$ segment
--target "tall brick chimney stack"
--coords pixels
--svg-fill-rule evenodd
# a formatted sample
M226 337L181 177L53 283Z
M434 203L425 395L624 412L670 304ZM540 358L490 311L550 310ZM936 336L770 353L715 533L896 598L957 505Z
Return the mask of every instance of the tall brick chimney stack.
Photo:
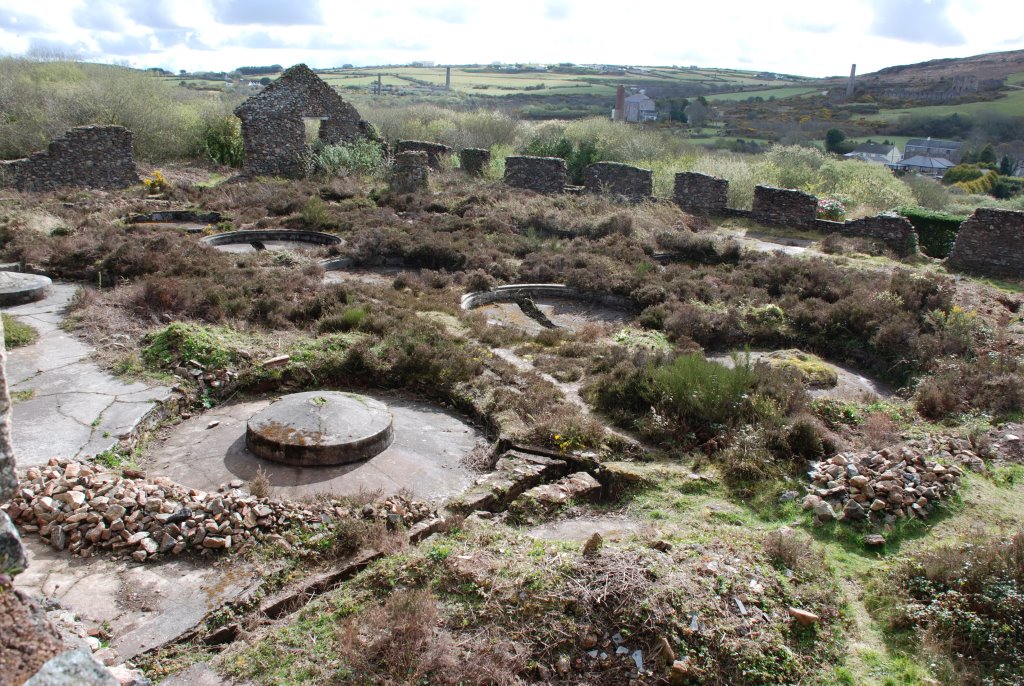
M856 64L852 64L851 70L846 93L846 97L848 100L853 98L854 93L855 89L856 79Z
M620 84L617 88L616 95L616 100L614 120L620 122L625 121L625 86Z

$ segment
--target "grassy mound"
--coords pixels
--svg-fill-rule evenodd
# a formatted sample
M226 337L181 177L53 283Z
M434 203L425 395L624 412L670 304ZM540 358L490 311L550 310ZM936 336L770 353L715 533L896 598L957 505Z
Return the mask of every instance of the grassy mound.
M838 375L833 367L816 356L796 349L769 352L759 359L771 366L784 369L791 369L798 373L802 381L811 388L826 389L835 387L838 382Z

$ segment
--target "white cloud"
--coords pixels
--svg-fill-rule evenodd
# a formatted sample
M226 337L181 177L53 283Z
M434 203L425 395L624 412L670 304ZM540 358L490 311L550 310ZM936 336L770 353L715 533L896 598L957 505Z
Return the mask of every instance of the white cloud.
M322 68L343 63L368 64L399 63L422 59L455 64L512 61L642 64L691 64L758 69L815 76L846 74L854 61L862 74L890 65L1024 47L1018 21L1009 21L1007 3L988 0L848 0L841 2L802 0L772 3L755 0L698 4L669 0L651 0L635 7L597 3L590 0L520 0L513 6L464 0L392 0L388 4L298 0L54 0L38 8L19 0L0 0L0 51L20 53L33 44L77 46L90 59L116 61L125 59L138 66L226 70L242 65L305 62Z

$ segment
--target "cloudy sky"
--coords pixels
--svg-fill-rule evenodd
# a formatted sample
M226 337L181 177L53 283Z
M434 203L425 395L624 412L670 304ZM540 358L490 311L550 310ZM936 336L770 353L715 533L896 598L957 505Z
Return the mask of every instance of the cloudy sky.
M15 54L57 50L89 60L177 70L227 70L246 65L306 63L314 67L391 64L422 60L453 64L504 62L559 62L664 65L680 64L765 70L814 76L845 74L854 61L862 73L897 64L1024 48L1024 4L1017 0L732 0L725 2L658 0L610 2L606 0L519 0L499 3L482 0L390 0L383 2L344 0L41 0L0 0L0 53Z

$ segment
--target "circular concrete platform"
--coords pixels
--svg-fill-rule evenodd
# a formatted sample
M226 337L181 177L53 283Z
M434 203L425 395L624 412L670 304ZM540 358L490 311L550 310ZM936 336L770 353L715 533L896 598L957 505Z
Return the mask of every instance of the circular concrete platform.
M16 272L0 271L0 306L13 306L41 300L46 297L52 283L51 279L45 276Z
M264 250L305 250L325 246L342 244L342 239L335 235L316 231L283 229L263 229L261 230L241 230L215 234L202 238L201 241L219 250L227 252L254 252Z
M372 398L344 392L316 391L288 395L259 412L247 421L246 444L251 453L271 461L294 466L326 466L346 464L366 460L384 451L393 441L392 416L386 405Z

